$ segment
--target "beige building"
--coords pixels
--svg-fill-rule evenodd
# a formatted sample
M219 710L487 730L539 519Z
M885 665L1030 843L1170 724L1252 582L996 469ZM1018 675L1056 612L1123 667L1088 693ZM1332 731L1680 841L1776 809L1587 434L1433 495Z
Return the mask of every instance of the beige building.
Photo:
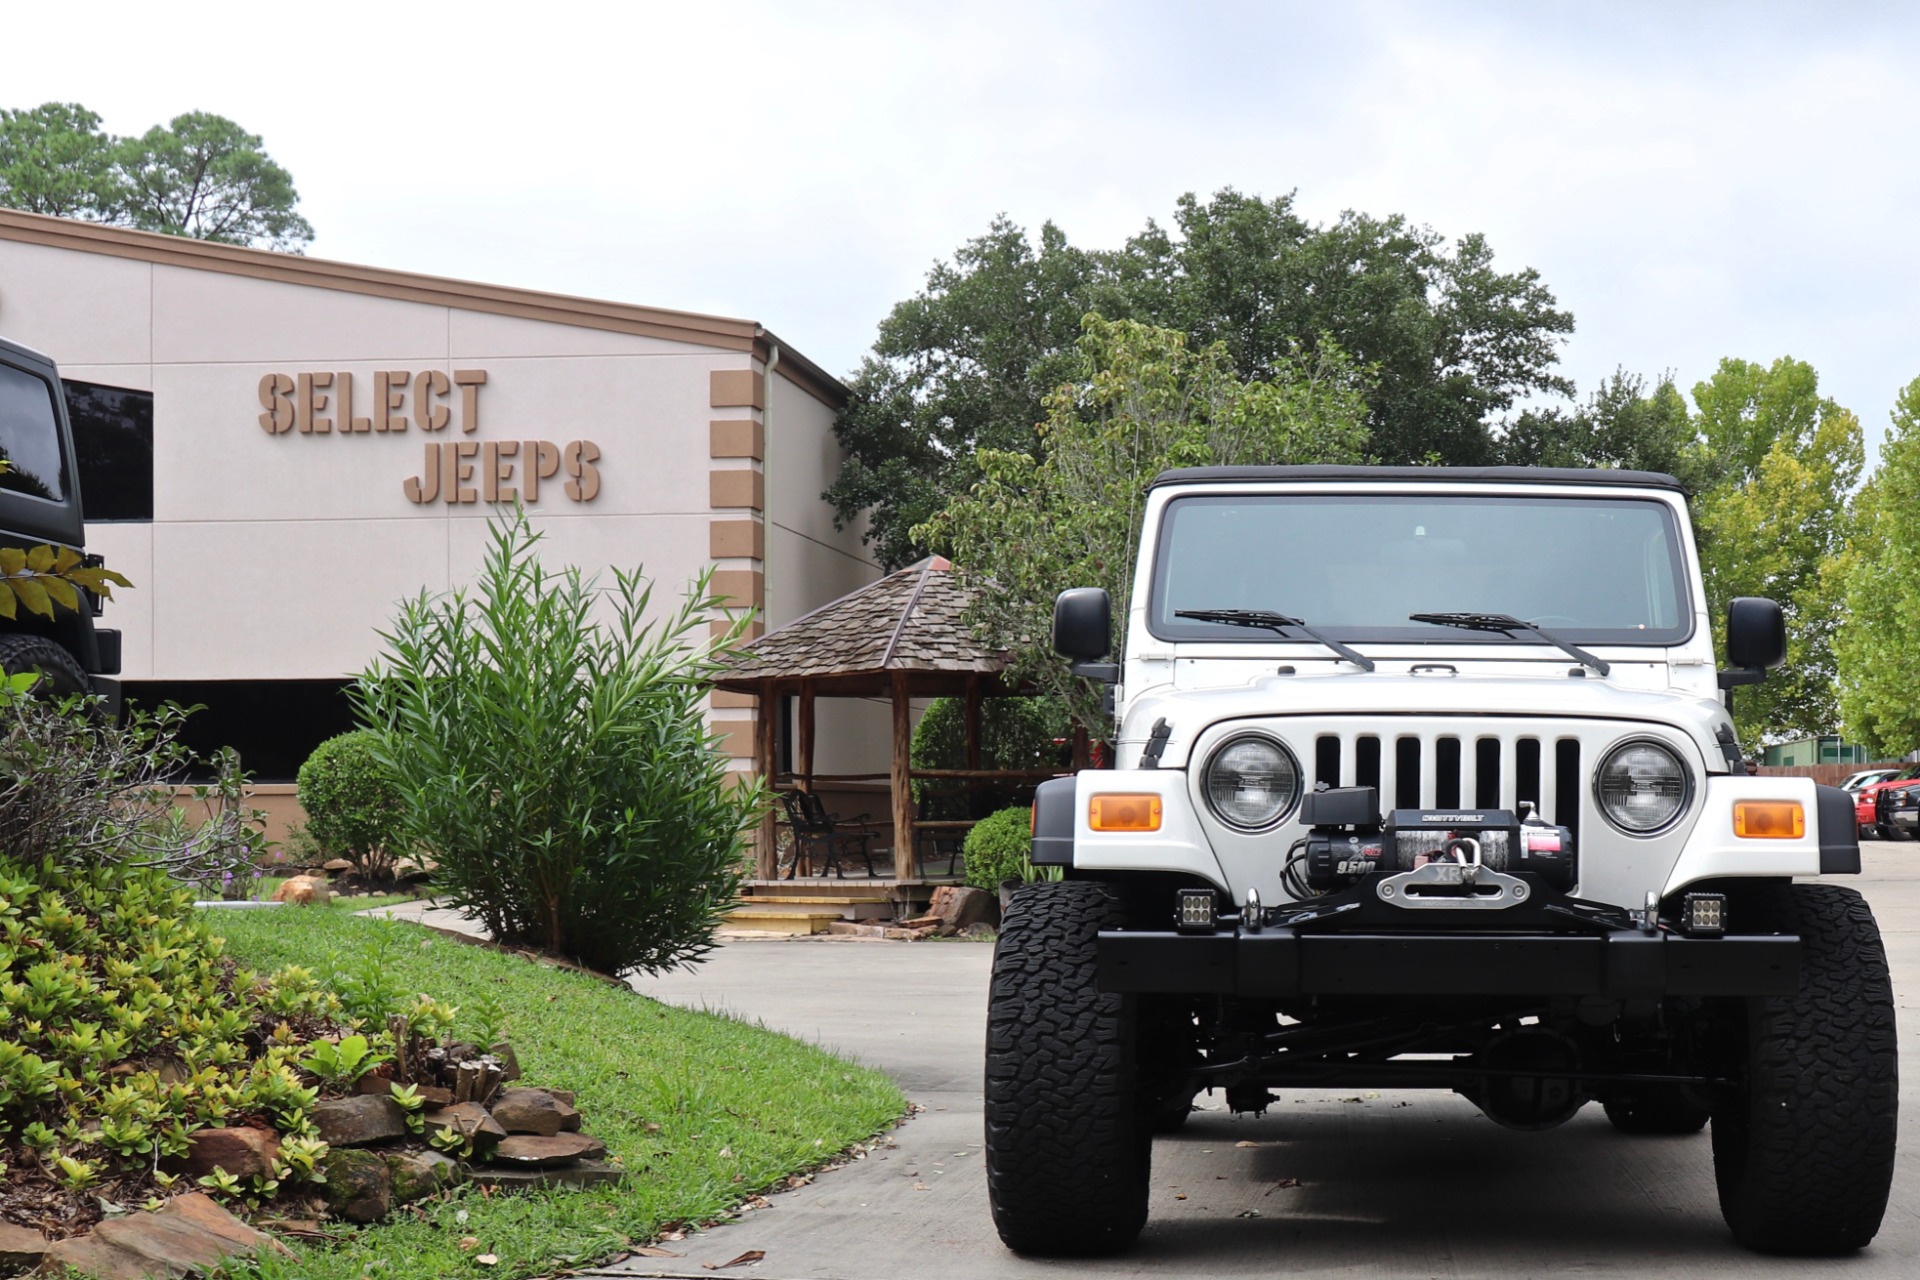
M0 210L0 334L53 356L67 381L92 549L133 580L101 621L123 632L123 680L130 700L202 702L195 743L232 742L262 781L287 781L314 743L349 724L341 687L378 652L377 634L403 596L463 583L482 558L491 504L520 500L545 534L545 560L600 570L641 565L664 599L710 565L719 589L775 627L880 576L854 530L838 531L822 494L842 457L831 428L845 388L760 324L309 259ZM886 742L885 709L853 705L819 734L823 754L853 753L822 767L852 771L872 764L847 743ZM752 760L754 707L743 695L717 694L711 714L742 769Z

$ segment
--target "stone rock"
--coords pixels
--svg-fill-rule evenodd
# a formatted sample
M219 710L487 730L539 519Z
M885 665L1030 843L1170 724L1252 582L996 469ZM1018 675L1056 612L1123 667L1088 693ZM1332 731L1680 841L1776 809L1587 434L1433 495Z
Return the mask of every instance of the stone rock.
M583 1159L574 1163L553 1167L484 1167L471 1170L471 1182L481 1187L499 1191L513 1191L558 1188L580 1189L619 1182L627 1176L626 1170L598 1160Z
M394 1203L406 1203L435 1193L466 1179L465 1165L447 1156L434 1151L389 1153L386 1158L391 1172L392 1195Z
M598 1158L606 1153L604 1142L580 1133L563 1133L554 1135L514 1134L500 1141L493 1151L491 1158L494 1163L512 1166L548 1167L567 1163L584 1158Z
M521 1079L521 1070L516 1053L510 1043L503 1041L493 1045L488 1053L501 1064L502 1073L501 1078L504 1082L512 1082Z
M330 893L324 880L318 877L301 875L292 877L282 883L274 892L272 901L300 905L325 905L330 899Z
M37 1267L50 1246L45 1237L33 1229L0 1220L0 1274L9 1274Z
M379 1153L347 1147L330 1150L323 1162L325 1199L335 1215L356 1223L369 1223L385 1218L392 1203L392 1174L386 1158Z
M568 1128L578 1128L578 1112L571 1106L562 1102L546 1090L535 1088L511 1088L504 1090L491 1107L492 1117L510 1134L533 1134L550 1136Z
M57 1267L63 1266L103 1280L129 1280L209 1272L236 1255L265 1251L290 1256L284 1246L246 1225L201 1193L192 1193L174 1199L158 1211L103 1220L90 1235L68 1239L47 1248L46 1264Z
M445 1107L453 1104L453 1094L451 1089L429 1084L415 1084L415 1091L429 1107Z
M358 1078L353 1087L353 1091L359 1095L389 1096L394 1082L391 1078L370 1072Z
M439 869L437 862L430 858L401 857L393 863L393 877L400 882L413 882L426 879Z
M354 864L351 860L344 858L334 858L322 863L322 870L335 874L349 872L354 870Z
M935 888L927 915L937 917L941 923L959 931L971 924L991 919L997 910L997 902L992 895L983 890L968 886L944 885Z
M220 1169L236 1177L271 1176L272 1167L280 1152L279 1137L271 1131L242 1127L201 1129L192 1134L185 1159L186 1173L196 1177Z
M430 1137L436 1130L450 1128L473 1140L478 1146L505 1138L508 1134L479 1103L465 1102L425 1112L423 1119L426 1135Z
M406 1112L388 1096L357 1094L345 1098L320 1101L315 1105L312 1117L322 1139L331 1146L340 1147L362 1146L387 1139L405 1136L408 1132L405 1120Z
M961 936L976 940L991 941L997 937L997 931L995 927L982 921L967 925L961 932Z

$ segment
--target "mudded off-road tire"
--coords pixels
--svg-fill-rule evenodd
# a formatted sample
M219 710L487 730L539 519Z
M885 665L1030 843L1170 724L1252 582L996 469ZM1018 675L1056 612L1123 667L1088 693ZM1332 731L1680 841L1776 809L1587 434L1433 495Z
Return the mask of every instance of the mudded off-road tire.
M0 669L10 676L30 671L39 673L40 678L33 687L34 696L58 699L91 693L90 681L77 660L62 646L45 637L27 634L0 635Z
M1680 1086L1647 1085L1631 1093L1606 1099L1603 1105L1606 1116L1616 1130L1631 1135L1680 1135L1696 1133L1705 1127L1710 1117L1710 1109L1693 1100Z
M1151 1133L1135 1067L1138 1015L1134 997L1099 992L1095 972L1096 934L1124 922L1120 905L1105 887L1088 881L1066 881L1031 885L1016 894L1006 911L995 954L989 1002L985 1088L986 1164L992 1218L1005 1245L1022 1254L1068 1256L1110 1254L1131 1247L1146 1222Z
M1877 1233L1885 1210L1894 1167L1898 1088L1895 1018L1888 962L1876 922L1859 892L1830 885L1797 885L1775 900L1781 923L1804 938L1799 991L1793 997L1765 997L1741 1002L1744 1009L1742 1083L1716 1100L1711 1124L1716 1176L1724 1218L1739 1243L1762 1252L1832 1255L1863 1248Z

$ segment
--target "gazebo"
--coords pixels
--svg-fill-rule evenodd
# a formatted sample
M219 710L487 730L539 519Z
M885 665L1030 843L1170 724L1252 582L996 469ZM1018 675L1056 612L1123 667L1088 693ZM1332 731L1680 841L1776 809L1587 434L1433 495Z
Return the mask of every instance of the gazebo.
M744 646L713 683L715 688L756 695L759 707L755 752L757 770L770 786L812 791L821 784L889 782L894 883L916 880L916 839L932 830L958 837L972 822L961 820L933 822L916 819L912 786L915 779L959 780L968 783L1039 780L1053 772L980 769L980 708L983 698L1022 693L1001 680L1006 656L980 646L962 617L972 597L943 557L931 557L837 599ZM885 774L815 774L815 700L822 698L888 698L891 708L890 770ZM911 701L944 695L965 698L966 768L918 770L911 769ZM776 709L787 695L798 699L790 774L777 770ZM770 813L763 819L757 843L758 876L771 882L778 874L776 819Z

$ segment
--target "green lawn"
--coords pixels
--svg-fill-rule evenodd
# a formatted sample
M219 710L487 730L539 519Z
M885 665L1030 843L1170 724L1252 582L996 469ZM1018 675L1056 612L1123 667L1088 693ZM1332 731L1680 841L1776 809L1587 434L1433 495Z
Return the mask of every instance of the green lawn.
M370 1228L332 1227L343 1239L334 1247L298 1245L299 1261L261 1264L261 1277L523 1277L593 1263L677 1223L713 1220L750 1195L887 1127L906 1110L905 1098L887 1077L778 1034L715 1015L671 1008L596 979L440 937L416 926L340 912L284 909L220 913L216 923L238 963L263 972L294 963L324 974L339 966L364 974L379 972L406 992L423 991L468 1011L496 1002L529 1083L574 1090L588 1130L634 1174L615 1189L487 1197L465 1188ZM496 1254L498 1265L480 1267L475 1257ZM464 1236L479 1243L462 1251Z

